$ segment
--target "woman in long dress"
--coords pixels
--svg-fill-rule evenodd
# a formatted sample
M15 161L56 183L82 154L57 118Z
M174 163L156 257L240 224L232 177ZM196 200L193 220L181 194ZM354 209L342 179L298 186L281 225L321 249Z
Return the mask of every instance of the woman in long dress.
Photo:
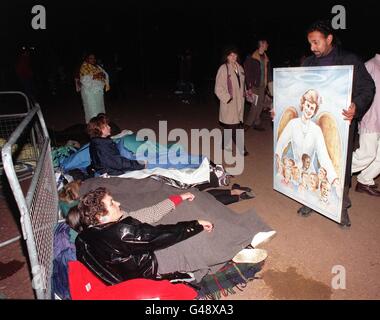
M109 77L106 71L96 63L96 58L94 54L89 54L81 66L80 71L80 76L81 94L85 115L85 120L87 124L92 117L96 116L100 113L105 113L104 96L104 90L108 91L110 89L109 82Z

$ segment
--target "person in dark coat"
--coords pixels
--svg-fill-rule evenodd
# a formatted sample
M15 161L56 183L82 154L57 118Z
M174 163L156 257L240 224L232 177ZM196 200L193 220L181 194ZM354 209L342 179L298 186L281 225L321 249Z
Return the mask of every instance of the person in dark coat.
M87 126L87 131L91 139L89 149L91 161L91 167L98 175L106 174L114 176L121 175L128 171L140 170L145 168L147 164L134 160L130 160L121 156L119 151L115 143L110 137L111 133L111 129L109 125L109 120L106 115L101 113L91 119Z
M352 205L348 195L351 184L351 172L354 137L354 131L356 126L356 122L360 121L369 108L374 97L375 91L375 85L363 62L354 54L346 51L342 49L338 40L334 34L330 21L317 21L308 28L307 33L308 42L313 55L306 58L303 63L303 67L315 66L354 65L353 75L352 102L350 106L341 106L344 108L342 112L344 119L350 122L346 167L345 181L343 195L343 202L341 220L341 226L349 227L351 224L348 214L348 208ZM313 209L303 205L298 211L302 216L309 216Z
M254 130L262 131L265 129L261 124L261 114L264 108L266 91L268 83L272 81L270 61L266 53L269 45L267 40L264 38L260 38L257 43L257 49L252 54L247 56L244 62L244 69L246 80L247 94L252 96L252 93L258 95L258 100L256 105L252 103L250 110L244 123L244 129L248 130L252 125Z
M183 221L175 224L158 225L154 226L140 221L120 209L120 203L115 200L104 187L100 187L89 192L82 197L77 207L72 208L67 217L67 222L78 234L75 242L77 259L85 265L101 279L106 283L112 285L127 280L136 278L159 279L166 276L159 273L160 265L170 263L165 260L161 260L155 255L155 251L169 247L196 235L204 230L210 232L214 229L211 222L200 220ZM169 201L177 204L186 199L192 200L194 196L188 193L171 197ZM184 270L172 270L175 272Z

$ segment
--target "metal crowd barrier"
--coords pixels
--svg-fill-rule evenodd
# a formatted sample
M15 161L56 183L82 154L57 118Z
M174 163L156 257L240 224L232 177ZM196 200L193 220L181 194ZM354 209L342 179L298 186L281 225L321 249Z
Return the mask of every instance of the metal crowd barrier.
M38 153L37 152L34 130L31 130L28 135L22 135L22 138L18 139L18 144L13 145L12 149L14 161L14 166L17 170L17 176L19 181L23 181L31 178L36 165ZM15 113L0 114L0 151L13 133L27 115L31 108L34 105L24 93L19 91L0 91L0 99L10 98L8 99L20 98L25 102L24 105L17 102L17 107L21 106L20 110L16 109L17 113L13 110ZM0 159L0 189L1 193L5 193L8 186L4 174L3 163ZM0 242L0 248L8 245L19 240L22 237L19 235L5 241ZM6 107L2 100L0 102L0 110L2 110Z
M17 91L0 91L0 98L10 98L21 97L25 102L25 108L24 112L15 113L9 114L0 114L0 150L2 147L17 127L29 112L33 104L24 93ZM35 165L36 157L37 157L35 147L35 138L32 132L29 136L25 136L23 140L20 145L14 146L14 151L17 155L17 161L19 165L24 164ZM0 101L0 110L4 107ZM27 176L22 177L27 180L28 176Z
M54 228L58 220L58 198L53 167L51 153L50 141L47 130L40 107L37 105L29 111L22 121L10 136L9 139L2 149L2 159L5 172L10 186L20 212L20 219L23 237L26 242L33 280L32 285L35 291L37 299L51 299L51 281L53 254L53 238ZM19 139L24 136L31 134L33 137L37 156L35 169L29 186L25 196L21 188L20 181L15 170L14 155L12 152L12 147L17 144Z

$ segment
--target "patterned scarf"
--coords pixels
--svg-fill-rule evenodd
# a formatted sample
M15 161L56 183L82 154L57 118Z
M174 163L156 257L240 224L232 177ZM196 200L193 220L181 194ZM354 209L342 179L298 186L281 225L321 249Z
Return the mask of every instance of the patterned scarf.
M228 66L226 63L227 75L227 83L228 93L229 93L231 98L233 98L233 90L231 78L231 74L229 72Z
M99 73L105 73L105 72L101 67L97 65L93 65L89 63L85 62L84 61L80 69L80 76L92 76ZM110 88L109 84L107 80L103 80L103 83L104 81L106 87L106 91L108 91Z

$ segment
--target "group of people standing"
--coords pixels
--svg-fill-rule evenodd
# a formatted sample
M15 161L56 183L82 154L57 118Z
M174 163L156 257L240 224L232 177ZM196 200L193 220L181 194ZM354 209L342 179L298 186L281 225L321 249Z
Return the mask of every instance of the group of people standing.
M243 66L239 64L239 57L238 50L234 48L227 49L222 60L223 64L219 68L216 76L215 89L215 93L220 101L219 123L223 129L232 129L232 140L236 144L237 134L237 129L244 127L245 132L251 127L256 130L263 132L264 128L261 124L261 114L264 108L267 87L271 88L272 77L271 72L270 61L266 53L269 45L267 39L260 39L257 43L257 48L252 54L247 56ZM244 109L245 99L251 102L251 108L244 122ZM249 154L244 145L244 150L239 150L246 156ZM226 141L223 141L223 148L228 148Z
M351 183L352 172L361 172L358 177L356 191L379 197L380 193L374 180L380 174L380 112L379 93L375 93L376 86L379 82L380 66L380 57L379 53L372 59L365 64L356 55L342 49L333 29L330 21L317 21L309 27L306 33L312 55L304 59L302 63L302 67L317 66L354 65L352 96L352 103L348 106L343 106L342 115L350 124L345 178L342 183L343 193L343 206L341 216L341 225L348 228L351 224L348 214L351 203L348 194ZM263 130L260 121L260 115L262 111L265 97L265 90L272 90L272 83L269 59L265 52L268 48L268 41L261 39L257 44L257 50L247 57L242 67L238 61L238 54L236 49L231 49L227 52L224 60L217 73L215 87L215 93L220 101L219 122L224 129L233 129L232 139L236 143L237 129L244 127L245 131L252 126L257 130ZM356 123L359 123L360 147L354 153L354 131ZM248 117L244 120L244 100L253 101ZM313 209L303 205L297 212L302 216L309 216ZM246 148L240 152L248 155ZM258 96L256 102L252 95ZM274 114L272 109L272 118Z
M362 171L358 178L356 191L366 193L373 196L380 196L380 192L373 179L380 173L380 150L379 141L380 123L378 93L375 97L375 83L379 81L379 67L380 61L379 54L365 64L355 55L343 50L339 44L330 23L326 21L317 21L307 31L307 38L313 55L304 59L302 66L311 66L354 65L352 103L344 109L342 113L346 120L350 121L350 130L347 161L347 170L344 185L342 224L346 226L350 225L347 210L352 204L347 195L351 182L351 173ZM220 101L219 122L223 129L232 129L232 140L237 146L238 130L242 128L246 131L250 128L260 131L265 130L261 124L261 114L265 106L265 98L267 94L271 95L273 82L270 61L266 53L269 45L267 39L262 38L257 41L257 46L253 53L247 56L243 65L239 64L239 56L237 48L231 48L226 51L216 75L215 86L215 93ZM109 82L108 75L103 68L96 64L96 57L92 54L87 57L80 70L80 77L77 81L77 90L80 90L86 115L86 123L97 114L105 112L103 92L109 90ZM360 123L360 148L353 153L354 129L356 122ZM304 205L299 211L301 215L308 216L312 210ZM244 120L244 111L245 101L251 102L251 108ZM223 149L231 148L231 141L223 140ZM245 146L238 151L245 156L249 154Z

